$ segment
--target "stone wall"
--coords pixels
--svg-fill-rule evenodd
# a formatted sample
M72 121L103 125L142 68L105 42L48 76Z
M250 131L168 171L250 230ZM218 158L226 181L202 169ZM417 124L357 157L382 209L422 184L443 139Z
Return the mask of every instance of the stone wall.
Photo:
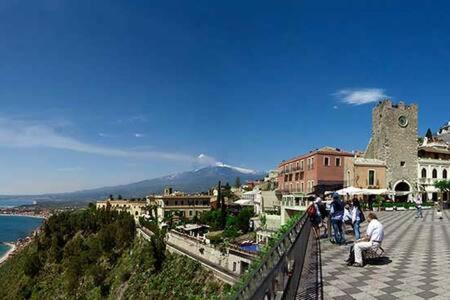
M232 251L229 249L221 249L207 244L192 237L171 230L166 237L166 241L169 251L174 252L188 256L198 261L215 272L218 278L230 283L230 281L236 281L239 276L244 272L246 268L251 262L251 256L246 256L245 254L239 255L238 250Z

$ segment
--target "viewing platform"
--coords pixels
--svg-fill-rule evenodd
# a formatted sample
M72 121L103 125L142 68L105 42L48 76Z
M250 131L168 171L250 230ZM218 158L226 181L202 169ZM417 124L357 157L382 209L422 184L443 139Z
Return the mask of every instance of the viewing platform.
M322 240L321 253L324 299L342 300L347 299L450 299L450 230L449 211L444 211L443 219L439 219L434 210L425 210L423 214L423 219L415 219L415 211L405 211L377 212L378 217L385 229L385 239L382 246L385 251L384 258L375 264L369 264L362 268L347 266L344 261L348 255L350 245L344 246L339 246L332 244L327 240ZM367 226L366 221L360 232L364 233ZM346 236L347 240L352 238L351 234Z

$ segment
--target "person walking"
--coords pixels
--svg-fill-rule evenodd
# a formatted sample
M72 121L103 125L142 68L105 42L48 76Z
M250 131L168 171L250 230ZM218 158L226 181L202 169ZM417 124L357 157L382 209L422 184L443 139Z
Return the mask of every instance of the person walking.
M361 236L360 229L360 225L364 220L364 215L361 209L359 201L356 197L353 199L352 218L353 229L354 233L355 241L359 240Z
M354 255L355 263L352 265L355 267L362 267L363 263L362 252L365 250L371 249L375 250L381 247L382 242L384 239L384 228L382 224L378 220L376 214L372 212L368 214L368 218L369 224L367 228L366 236L361 240L354 245Z
M416 217L414 218L423 218L422 209L422 198L420 194L418 194L415 198Z
M335 193L333 195L333 199L331 203L331 208L330 212L331 224L333 229L334 239L336 244L340 245L345 244L345 238L343 230L344 205L341 199L340 198L339 194Z
M308 215L312 224L313 232L316 238L316 239L320 239L320 224L322 223L322 219L320 211L321 198L317 197L312 204L308 207L307 212Z

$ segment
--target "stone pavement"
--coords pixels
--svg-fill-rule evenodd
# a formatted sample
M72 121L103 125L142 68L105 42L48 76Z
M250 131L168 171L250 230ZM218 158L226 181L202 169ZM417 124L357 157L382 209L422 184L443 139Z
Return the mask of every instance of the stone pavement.
M437 219L435 210L424 210L424 219L415 219L415 211L381 212L377 214L385 229L385 239L382 246L388 259L377 265L367 265L363 268L348 267L344 262L348 255L349 246L337 246L324 239L322 241L322 266L324 299L406 299L410 300L419 299L450 299L450 211L444 211L443 220ZM367 221L361 231L365 232ZM347 234L347 241L352 238Z

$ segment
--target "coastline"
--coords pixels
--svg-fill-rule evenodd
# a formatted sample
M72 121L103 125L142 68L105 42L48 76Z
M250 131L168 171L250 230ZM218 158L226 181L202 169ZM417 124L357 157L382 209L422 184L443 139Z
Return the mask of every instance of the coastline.
M1 216L12 217L26 217L42 219L47 219L47 217L42 215L33 215L21 214L5 213L1 213L0 211L0 218Z
M6 245L10 248L9 249L1 258L0 256L0 265L1 265L8 260L8 259L17 249L17 245L16 247L15 243L6 242L2 242L2 244Z

